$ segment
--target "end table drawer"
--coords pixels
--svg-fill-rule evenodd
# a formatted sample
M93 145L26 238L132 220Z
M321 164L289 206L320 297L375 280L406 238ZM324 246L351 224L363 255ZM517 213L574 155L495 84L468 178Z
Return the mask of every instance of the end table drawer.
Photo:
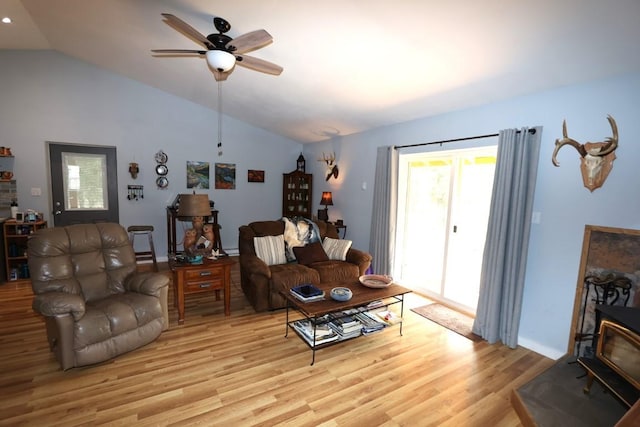
M202 280L208 280L208 278L214 278L221 277L223 273L223 269L221 268L212 267L212 268L193 270L189 270L185 272L185 281Z
M197 280L187 281L185 284L185 293L202 292L210 290L223 289L224 285L223 281L221 277L213 277L207 280Z

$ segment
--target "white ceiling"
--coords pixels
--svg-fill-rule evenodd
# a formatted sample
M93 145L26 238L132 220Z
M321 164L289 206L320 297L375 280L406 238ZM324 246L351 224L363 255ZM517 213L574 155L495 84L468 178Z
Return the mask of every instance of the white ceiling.
M211 108L217 108L217 85L203 58L159 58L151 55L151 48L199 49L198 45L163 22L161 13L172 13L206 35L215 32L211 17L220 15L231 23L230 37L265 28L274 38L274 43L250 54L282 66L285 71L278 77L237 67L223 86L223 113L300 142L312 142L561 86L640 70L640 0L461 0L457 1L413 0L325 0L320 2L297 0L0 0L0 16L12 16L14 24L0 26L0 49L53 49Z

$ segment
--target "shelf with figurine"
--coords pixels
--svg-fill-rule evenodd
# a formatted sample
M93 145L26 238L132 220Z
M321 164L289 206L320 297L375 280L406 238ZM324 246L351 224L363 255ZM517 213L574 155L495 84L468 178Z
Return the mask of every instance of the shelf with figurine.
M27 262L27 242L30 235L43 228L47 228L47 222L42 219L42 215L30 210L23 212L16 212L16 216L7 220L3 223L4 233L4 240L6 281L13 281L28 280L30 277Z

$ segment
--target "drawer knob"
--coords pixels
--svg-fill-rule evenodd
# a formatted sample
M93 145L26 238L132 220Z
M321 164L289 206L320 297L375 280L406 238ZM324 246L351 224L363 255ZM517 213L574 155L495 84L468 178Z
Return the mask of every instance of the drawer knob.
M212 284L210 283L203 283L205 284L200 284L199 287L202 288L207 288L212 286Z
M209 271L202 271L201 273L200 271L200 276L210 276L212 273Z

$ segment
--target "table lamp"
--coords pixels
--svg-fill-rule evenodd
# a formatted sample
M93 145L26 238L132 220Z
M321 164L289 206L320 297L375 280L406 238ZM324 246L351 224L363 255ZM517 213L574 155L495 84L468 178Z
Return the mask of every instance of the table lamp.
M208 195L204 194L197 194L181 194L179 198L179 204L176 216L179 218L189 218L192 222L193 228L185 231L184 241L184 249L188 254L195 246L202 233L202 229L204 218L211 215L211 210Z
M328 221L328 207L326 206L333 205L332 197L332 193L330 192L323 192L321 198L320 205L325 206L324 210L318 210L318 218L319 220Z

